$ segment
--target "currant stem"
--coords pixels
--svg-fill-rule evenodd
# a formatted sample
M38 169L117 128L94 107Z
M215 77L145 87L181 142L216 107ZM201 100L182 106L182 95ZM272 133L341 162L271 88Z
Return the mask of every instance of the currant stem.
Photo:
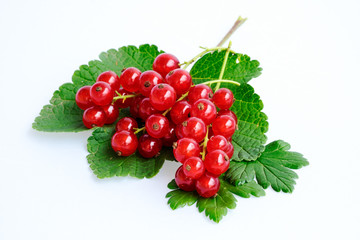
M228 58L230 51L230 47L231 49L232 42L230 41L226 52L225 55L223 63L219 77L219 80L222 80L225 70ZM221 82L218 82L214 90L216 92L220 87Z
M218 44L217 46L219 47L223 45L231 36L247 19L248 18L242 18L240 15L238 19L237 19L232 27L224 37Z
M133 98L139 96L139 94L138 94L122 95L116 91L116 94L119 95L113 98L113 102L114 102L119 99L123 99L123 101L124 103L126 99L129 98Z
M187 92L181 96L176 102L180 101L187 97L189 93L190 92ZM171 112L172 107L168 109L164 112L163 113L162 115L165 116L166 116L166 115L170 110Z
M206 49L194 57L192 59L181 64L179 65L184 65L183 69L185 69L199 58L203 56L204 55L209 52L222 50L226 50L229 48L219 47L209 48L199 47L204 49Z
M133 133L136 134L146 129L144 128L146 127L141 127L143 128L137 128L137 130Z
M201 154L202 156L202 160L205 160L206 152L207 143L209 139L208 140L209 126L207 126L207 129L205 138L203 144L203 150Z

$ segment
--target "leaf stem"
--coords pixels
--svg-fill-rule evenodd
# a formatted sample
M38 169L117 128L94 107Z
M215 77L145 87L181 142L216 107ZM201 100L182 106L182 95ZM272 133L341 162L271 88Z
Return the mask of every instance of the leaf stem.
M219 47L223 45L231 36L247 19L248 18L243 18L240 16L239 15L238 19L237 19L232 27L228 32L218 44L217 46Z
M209 48L199 47L204 49L206 49L194 57L192 59L181 64L179 65L184 65L183 68L184 69L185 69L199 58L203 56L207 53L209 52L222 50L226 50L229 48L219 47Z
M225 55L223 63L219 77L219 80L222 80L225 70L228 58L230 51L230 47L231 49L232 42L230 41L226 52ZM221 82L218 82L214 90L215 93L220 87Z
M201 84L210 85L214 83L230 83L238 86L242 85L240 83L232 80L218 79L220 80L213 80L201 83Z
M207 126L207 130L205 138L203 143L202 144L203 150L201 154L202 156L202 160L205 160L206 152L207 143L209 139L208 140L209 126Z

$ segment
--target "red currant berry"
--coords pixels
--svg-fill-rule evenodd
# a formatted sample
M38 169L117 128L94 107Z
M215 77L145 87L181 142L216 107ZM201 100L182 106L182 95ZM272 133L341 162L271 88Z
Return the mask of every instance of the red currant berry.
M106 115L104 111L101 107L95 106L93 107L91 107L85 110L83 114L83 122L86 127L90 129L96 126L100 127L104 125L106 121Z
M139 139L139 143L138 150L141 155L146 158L151 158L157 155L160 151L162 147L162 142L160 139L154 138L147 134L143 134Z
M120 82L122 87L126 90L130 92L138 92L140 87L140 79L141 71L138 69L134 67L130 67L126 69L125 69L120 76Z
M175 181L178 187L183 190L186 191L194 191L195 189L195 180L186 177L186 176L183 171L183 167L181 165L177 170L175 174Z
M90 90L91 86L86 86L82 87L77 91L75 99L77 105L80 109L85 110L90 107L94 106L94 104L91 99L90 94Z
M131 103L130 108L130 112L131 116L135 117L133 118L137 118L141 117L139 115L139 109L141 101L145 98L142 96L138 96L136 97L135 97Z
M195 187L196 185L196 190L201 197L208 198L214 196L219 190L220 186L220 182L218 178L206 172L206 173L199 178L196 182Z
M198 157L190 157L184 161L183 167L183 171L186 177L193 179L197 179L201 177L205 172L204 162Z
M209 86L203 84L199 84L190 88L188 96L189 103L191 104L195 102L200 99L209 99L213 96L213 92Z
M204 99L199 99L194 103L192 104L191 111L190 113L191 117L196 117L202 119L206 125L210 125L216 118L217 114L217 111L215 106L210 100Z
M224 136L220 135L215 135L217 136L212 136L207 143L206 149L209 153L215 150L221 150L225 152L228 148L228 142L226 138Z
M192 79L190 75L186 70L180 69L176 69L174 70L169 72L166 76L166 82L174 88L178 97L179 97L188 92L192 84Z
M231 159L234 153L234 148L231 142L228 142L228 146L226 150L227 151L224 151L227 155L229 159Z
M161 112L157 110L151 105L150 100L149 98L145 98L140 102L138 115L145 121L151 115L155 114Z
M109 84L114 91L116 91L120 89L120 80L118 76L115 72L111 71L108 71L101 73L98 77L96 81L97 82L104 82Z
M165 136L169 131L169 123L168 119L164 116L160 114L155 114L148 117L145 123L146 130L149 135L155 138L161 138Z
M97 82L91 87L90 92L91 99L96 105L101 106L105 106L111 104L114 96L114 91L108 83L102 82Z
M186 120L189 116L191 108L191 106L188 102L183 100L184 101L179 101L174 104L170 112L170 116L172 121L176 124L179 124Z
M180 130L184 137L191 138L193 138L195 141L200 142L205 138L206 134L206 126L204 122L199 118L193 117L191 117L182 123L182 129Z
M183 128L182 124L178 124L177 126L176 124L175 130L175 134L178 139L180 139L184 138L184 134L182 132L182 126Z
M188 158L191 157L198 157L200 154L200 148L198 143L194 140L190 138L181 138L183 139L179 139L173 146L173 153L176 160L182 163Z
M109 106L104 106L102 107L106 115L106 120L105 124L110 124L114 123L117 119L119 115L119 109L113 105L107 105Z
M169 132L162 138L162 142L164 146L170 147L174 145L172 144L177 141L177 138L175 132L175 126L170 120L169 123Z
M232 91L226 88L219 88L214 94L212 98L212 100L217 107L221 109L229 109L232 105L234 101L234 97Z
M224 110L220 110L217 115L219 116L226 115L233 117L236 123L238 122L238 120L236 114L232 111L228 109Z
M213 151L208 153L205 157L204 164L207 171L215 175L220 175L228 170L230 163L229 159L225 152L221 150L215 150Z
M139 89L140 93L146 97L149 97L151 91L154 86L158 84L163 83L165 82L162 76L158 73L154 71L151 70L143 72L140 76L140 87Z
M120 131L124 130L129 131L134 131L134 128L138 128L138 124L134 118L128 117L123 117L125 118L121 118L117 123L115 129L117 130L115 131Z
M174 89L174 88L167 84L162 83L153 87L150 94L150 102L152 106L156 109L160 111L162 111L166 110L174 105L176 101L176 93Z
M180 67L179 65L179 61L174 55L167 53L162 53L156 57L153 63L153 70L157 72L164 78L165 78L167 74L171 71L176 69Z
M123 131L116 132L113 136L111 142L112 147L115 152L116 152L118 156L129 156L135 152L138 146L138 140L136 136L133 132L122 130Z
M223 116L218 116L214 121L212 125L212 129L215 135L221 135L227 138L230 138L234 133L236 129L236 124L235 120L231 117L226 115L221 115Z

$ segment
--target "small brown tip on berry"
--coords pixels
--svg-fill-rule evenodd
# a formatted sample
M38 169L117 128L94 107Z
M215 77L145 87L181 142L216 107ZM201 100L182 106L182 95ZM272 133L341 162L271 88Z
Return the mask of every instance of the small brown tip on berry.
M98 92L102 90L102 88L103 87L100 86L96 87L95 91L96 90Z
M177 142L173 142L173 146L172 144L173 149L176 149L178 145Z
M156 123L155 122L152 126L152 129L157 130L159 129L159 125Z
M163 84L159 84L157 87L160 89L164 88L164 85Z
M160 151L156 154L155 154L154 158L155 156L155 158L159 156L160 156Z
M191 169L191 166L190 165L186 165L185 169L188 171L192 170Z
M125 68L124 68L120 71L123 72L127 69Z
M225 160L228 161L229 161L229 156L228 158L227 154L225 154Z
M186 127L188 123L189 122L185 121L182 123L182 126Z
M198 109L200 110L204 110L204 106L205 107L203 103L199 103L197 106Z
M173 70L169 72L168 75L169 76L170 76L175 72Z
M209 94L209 98L212 98L213 97L213 93L211 91Z
M147 80L144 84L145 87L150 87L151 85L152 84L148 81Z
M96 124L92 124L91 126L92 128L96 127Z
M117 151L116 153L118 156L122 156L122 155L121 151Z

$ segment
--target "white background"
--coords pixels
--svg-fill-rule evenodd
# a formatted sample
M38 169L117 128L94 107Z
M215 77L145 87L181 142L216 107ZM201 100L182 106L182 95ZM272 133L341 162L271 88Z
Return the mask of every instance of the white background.
M360 239L359 179L360 175L359 138L359 115L360 1L176 1L68 1L32 1L0 0L0 126L0 240L25 239L193 239L201 237L207 239ZM270 129L267 135L269 141L282 139L292 144L292 150L304 153L311 165L298 171L299 178L293 194L277 193L267 188L267 197L244 199L238 198L238 205L218 224L211 222L193 206L173 211L166 205L167 184L173 177L177 164L169 161L157 176L151 179L140 180L128 177L99 180L93 175L86 161L86 140L90 133L44 133L31 130L32 122L60 85L71 80L71 76L78 66L96 58L101 51L126 45L157 44L159 48L176 55L181 61L188 60L199 52L198 46L215 46L239 15L249 19L232 37L233 50L247 54L261 62L263 74L251 82L265 104L264 112L269 116Z

